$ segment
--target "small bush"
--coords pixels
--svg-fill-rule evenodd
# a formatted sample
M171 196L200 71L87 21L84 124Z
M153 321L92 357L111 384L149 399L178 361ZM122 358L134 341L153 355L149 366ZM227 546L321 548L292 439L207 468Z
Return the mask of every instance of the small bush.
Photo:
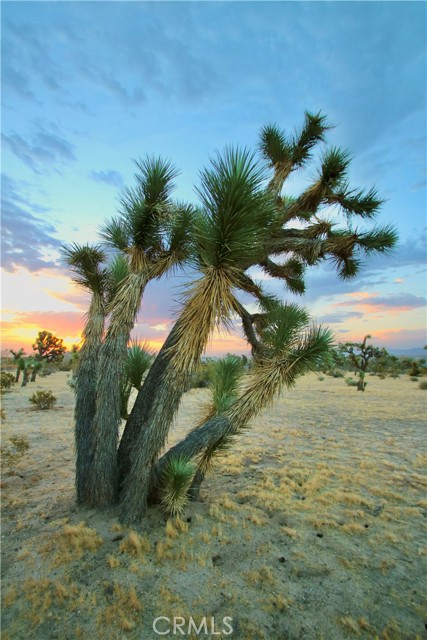
M423 390L427 390L427 380L424 380L419 383L419 388Z
M187 384L187 391L194 388L206 388L209 386L210 376L210 370L208 364L202 364L197 371L192 374Z
M410 380L415 382L418 381L418 377L414 376L412 376L411 375Z
M0 379L0 383L1 393L8 391L15 382L15 377L13 374L3 371L1 373Z
M13 466L26 452L29 448L29 443L27 437L22 437L14 436L9 439L9 443L2 446L1 449L1 460L2 464L9 468Z
M353 387L357 386L358 382L352 378L348 377L345 378L345 383L349 386Z
M321 381L325 380L324 379L324 376L318 376L318 380Z
M330 370L332 371L328 371L327 374L328 375L332 376L334 378L342 378L344 377L344 373L338 370Z
M29 398L29 402L35 405L36 408L40 410L47 410L53 407L57 403L57 398L53 395L51 391L37 391Z

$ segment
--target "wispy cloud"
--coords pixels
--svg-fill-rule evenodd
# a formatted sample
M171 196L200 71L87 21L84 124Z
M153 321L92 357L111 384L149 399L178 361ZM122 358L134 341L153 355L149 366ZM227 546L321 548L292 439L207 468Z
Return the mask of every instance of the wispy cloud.
M327 324L340 324L349 320L364 317L364 313L356 311L351 311L349 312L338 313L332 314L327 314L318 316L317 319L319 322Z
M344 301L335 303L333 307L346 307L350 306L363 309L367 313L377 313L386 312L394 314L423 307L427 304L426 298L422 296L418 296L408 293L402 293L395 295L387 295L371 294L364 292L355 292L346 294Z
M119 188L121 188L124 182L123 177L118 171L113 170L109 169L111 170L92 171L89 175L90 178L97 182L105 183L105 184Z
M48 221L32 214L30 210L40 210L45 213L48 211L25 199L21 192L21 186L7 175L2 175L1 181L2 185L1 203L2 209L2 236L1 240L2 252L2 267L8 271L13 273L20 265L33 272L43 268L56 266L56 262L46 257L49 252L59 250L62 243L55 235L58 230Z
M20 160L34 171L40 173L53 166L57 167L58 163L74 161L76 158L74 151L75 147L65 139L57 132L44 126L32 134L31 138L26 138L17 133L6 134L2 132L2 141L4 146L10 151Z

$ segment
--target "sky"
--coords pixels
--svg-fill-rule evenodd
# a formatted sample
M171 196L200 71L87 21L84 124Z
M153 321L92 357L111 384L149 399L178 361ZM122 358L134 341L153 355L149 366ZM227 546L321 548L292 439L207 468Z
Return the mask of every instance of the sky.
M384 200L377 223L395 225L400 242L390 255L369 257L356 279L343 281L328 267L308 269L306 294L297 301L307 307L315 320L330 326L338 341L361 340L368 332L376 344L391 349L423 348L426 341L426 4L422 2L103 2L1 2L2 173L2 349L25 347L28 354L39 330L48 330L63 338L68 347L79 340L90 298L75 286L59 257L62 244L99 242L99 226L118 212L118 198L123 187L134 185L135 160L152 154L170 159L180 170L174 197L196 203L200 171L209 164L210 157L230 144L256 149L261 127L272 122L289 132L302 125L305 111L322 111L335 126L327 135L327 145L343 147L351 152L350 183L356 187L375 187ZM189 274L179 274L149 285L132 335L159 349L176 317ZM214 334L207 354L248 352L238 325L229 333ZM314 164L291 179L286 192L295 195L307 186L318 165ZM279 283L264 283L284 300L294 300Z

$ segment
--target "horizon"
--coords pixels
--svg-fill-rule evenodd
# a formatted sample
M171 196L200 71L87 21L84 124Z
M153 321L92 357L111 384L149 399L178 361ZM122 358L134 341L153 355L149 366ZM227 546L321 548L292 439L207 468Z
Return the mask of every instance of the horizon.
M68 349L79 341L89 297L75 286L60 260L60 246L73 243L96 243L99 226L117 213L117 199L124 186L133 186L134 158L161 154L181 169L174 197L196 203L194 188L213 153L229 144L255 148L260 127L272 122L289 132L301 126L305 110L324 113L335 128L328 132L327 145L345 148L351 152L350 181L355 188L376 187L384 201L377 222L396 226L400 238L397 247L387 255L371 256L355 278L341 281L327 265L307 270L307 293L301 297L289 295L280 283L264 282L271 292L308 309L314 321L330 326L338 342L360 341L369 333L375 345L388 349L422 349L426 342L426 169L425 165L426 7L424 3L313 3L309 2L223 3L128 3L102 2L92 3L5 2L2 6L2 349L30 348L40 330L46 330L63 339ZM149 284L132 336L158 350L174 323L188 272ZM206 355L250 352L237 326L228 336L213 335ZM286 193L299 193L316 167L319 154L305 171L295 174L285 187Z

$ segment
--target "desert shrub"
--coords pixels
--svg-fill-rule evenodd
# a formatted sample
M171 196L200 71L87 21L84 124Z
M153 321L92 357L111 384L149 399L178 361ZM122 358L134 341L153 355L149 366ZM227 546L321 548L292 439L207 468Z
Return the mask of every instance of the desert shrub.
M29 448L29 443L26 437L13 436L9 439L9 443L2 445L1 450L1 461L3 465L9 468L13 466L26 452Z
M69 372L73 370L72 362L70 361L64 361L58 365L58 370L61 372Z
M45 377L50 375L58 371L58 367L53 364L44 364L43 368L42 369L39 373L40 377Z
M345 382L347 385L353 387L358 385L357 381L350 377L346 377L345 380Z
M415 382L418 381L418 377L414 376L412 376L411 375L410 380Z
M423 390L427 390L427 380L424 380L419 383L419 388Z
M336 370L327 371L326 373L334 378L342 378L344 377L344 373L342 371L338 370L334 369Z
M324 379L324 376L318 376L318 380L321 381L325 380Z
M197 371L192 374L187 384L187 390L195 388L204 388L208 387L210 378L210 371L209 364L202 364Z
M0 385L1 393L3 393L9 390L14 383L15 381L15 376L12 374L8 372L2 371L0 377Z
M40 410L47 410L53 407L57 403L57 398L53 395L51 391L37 391L29 398L29 402L35 405L36 408Z

